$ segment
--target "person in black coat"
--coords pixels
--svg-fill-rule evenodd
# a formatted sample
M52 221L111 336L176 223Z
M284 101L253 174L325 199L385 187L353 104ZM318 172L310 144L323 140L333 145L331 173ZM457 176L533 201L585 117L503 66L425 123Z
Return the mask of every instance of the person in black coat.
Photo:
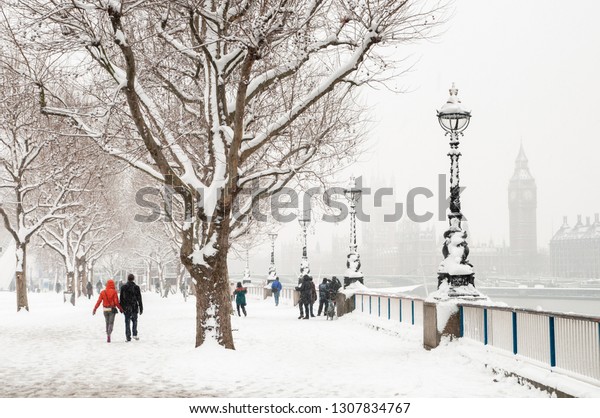
M322 312L326 311L327 307L328 294L329 286L329 280L325 277L322 282L319 286L319 305L318 312L317 316L320 316Z
M299 319L310 319L310 308L312 296L313 289L312 280L310 276L304 275L301 284L295 289L300 291L300 302L299 300L300 308L300 315ZM303 309L304 311L304 317L303 314Z
M120 303L122 307L125 318L126 341L131 341L132 333L134 339L138 340L137 319L138 311L141 316L143 312L143 307L141 293L139 286L134 281L135 278L133 274L128 274L128 282L121 287L120 294ZM132 323L132 329L130 329L130 323Z

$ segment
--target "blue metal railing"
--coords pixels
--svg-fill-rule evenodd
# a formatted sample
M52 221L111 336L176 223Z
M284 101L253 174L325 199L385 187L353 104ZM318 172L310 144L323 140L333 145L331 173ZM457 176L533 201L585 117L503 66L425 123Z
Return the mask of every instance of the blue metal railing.
M504 350L508 350L521 357L563 372L592 379L600 384L600 317L539 311L516 308L462 304L459 307L461 337L473 340Z

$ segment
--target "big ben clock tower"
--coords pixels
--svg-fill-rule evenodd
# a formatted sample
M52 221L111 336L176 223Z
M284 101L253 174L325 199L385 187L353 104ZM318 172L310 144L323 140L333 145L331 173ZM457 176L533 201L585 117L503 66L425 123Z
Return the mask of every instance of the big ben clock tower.
M522 275L535 272L537 264L537 231L536 224L537 190L535 180L529 171L528 160L521 144L520 150L516 160L514 173L509 183L508 189L510 236L511 268L513 274Z

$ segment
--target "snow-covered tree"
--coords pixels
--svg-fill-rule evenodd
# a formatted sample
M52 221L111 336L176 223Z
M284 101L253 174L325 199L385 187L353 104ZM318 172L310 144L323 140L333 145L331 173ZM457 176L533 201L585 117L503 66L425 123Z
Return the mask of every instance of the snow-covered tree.
M28 70L26 64L6 49L0 63L0 128L0 191L1 195L0 216L5 227L12 236L16 246L16 282L17 312L23 308L29 310L26 272L27 246L44 225L66 217L65 210L78 206L79 202L72 197L80 171L72 165L73 157L69 152L67 144L58 144L56 136L52 132L52 122L38 112L38 90L25 75Z
M244 216L262 201L275 194L301 172L320 177L354 156L361 139L356 125L362 120L354 99L356 87L376 81L378 75L388 76L395 63L385 49L423 37L437 20L424 0L174 0L167 2L105 0L52 1L42 0L19 0L12 15L18 16L19 41L27 50L45 50L63 58L52 61L51 67L60 72L62 81L77 80L65 87L40 79L45 114L67 118L81 134L94 138L104 150L173 188L185 205L180 258L195 281L197 300L196 347L211 337L227 348L234 349L231 331L227 255L233 240L245 231ZM75 88L85 97L79 103L70 99L65 92Z
M63 261L67 278L66 283L79 297L87 284L89 267L88 263L94 263L107 248L122 236L122 233L110 234L110 218L107 213L97 206L86 204L86 209L73 213L69 213L69 217L46 226L40 234L45 246L55 251Z

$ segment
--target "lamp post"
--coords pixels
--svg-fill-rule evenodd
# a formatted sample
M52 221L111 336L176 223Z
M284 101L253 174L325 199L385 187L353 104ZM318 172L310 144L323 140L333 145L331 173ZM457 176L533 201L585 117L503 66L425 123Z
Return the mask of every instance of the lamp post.
M349 211L350 217L350 236L349 253L347 257L346 268L344 279L344 287L346 287L352 283L358 281L363 284L363 276L360 270L361 265L360 258L357 249L356 218L356 206L361 196L362 190L356 187L356 179L351 177L348 188L344 189L344 194L349 203L350 207Z
M303 244L302 257L300 267L300 279L305 275L309 275L310 269L307 254L307 230L310 223L310 214L303 213L302 216L298 220L300 225L302 229L303 239Z
M269 283L275 280L276 276L277 276L276 272L275 261L275 241L278 235L277 233L269 233L269 237L271 240L271 258L269 270L269 276L267 282Z
M450 170L450 185L449 228L444 234L444 243L442 251L444 259L440 264L438 270L438 290L445 281L449 285L448 296L453 297L477 297L481 295L474 289L474 273L472 264L468 261L469 249L466 241L467 233L461 229L462 216L460 198L459 169L459 158L461 154L458 149L460 140L470 121L471 113L464 108L458 97L458 91L453 82L448 100L437 113L438 120L445 133L450 139L450 150L447 154L450 158L451 163Z
M249 250L247 247L245 251L246 255L246 260L245 267L244 271L243 282L249 282L251 279L250 275L249 258Z

